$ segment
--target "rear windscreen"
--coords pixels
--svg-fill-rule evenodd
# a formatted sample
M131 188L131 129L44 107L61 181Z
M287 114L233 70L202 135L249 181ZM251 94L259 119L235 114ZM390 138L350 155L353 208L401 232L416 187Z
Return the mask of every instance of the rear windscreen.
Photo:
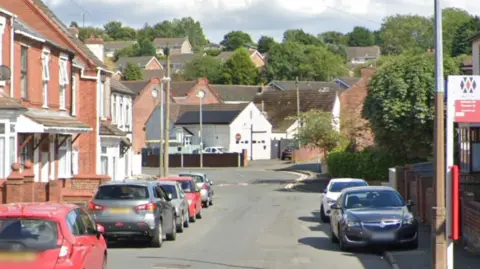
M134 185L109 185L105 186L100 186L95 196L95 199L104 200L135 200L148 199L149 195L148 190L146 186Z
M58 247L57 244L58 236L57 223L53 221L41 219L11 218L0 218L0 249L10 249L14 248L19 250L23 249L40 250L53 249Z
M187 193L192 192L194 192L195 189L192 183L194 181L182 181L181 183L180 181L182 188L182 190Z

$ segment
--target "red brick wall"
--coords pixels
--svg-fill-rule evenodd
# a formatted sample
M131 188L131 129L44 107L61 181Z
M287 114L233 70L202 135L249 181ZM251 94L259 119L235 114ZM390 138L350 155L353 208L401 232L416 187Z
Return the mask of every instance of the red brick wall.
M203 90L205 92L205 96L203 99L203 104L216 104L221 103L218 93L213 90L209 85L208 79L202 78L197 81L197 82L194 86L188 93L186 98L182 100L183 105L184 104L198 104L200 103L200 99L196 96L199 90Z
M11 67L11 60L10 62L11 56L11 38L12 26L10 21L10 17L0 13L0 16L4 17L6 20L6 24L2 38L2 44L1 44L3 48L2 59L2 64ZM9 95L10 93L10 87L8 83L5 88L4 92Z
M319 157L323 159L323 150L309 147L303 147L299 149L298 149L293 152L292 159L295 162L301 162L318 161Z
M157 61L153 60L151 62L146 65L145 69L150 70L154 70L163 69L162 65Z
M90 132L81 134L77 140L79 142L76 144L79 148L79 174L96 174L96 159L98 142L96 134L97 124L97 113L96 115L97 107L96 97L97 91L97 80L85 80L81 79L79 83L79 99L77 99L77 103L78 111L77 118L86 123L94 129Z

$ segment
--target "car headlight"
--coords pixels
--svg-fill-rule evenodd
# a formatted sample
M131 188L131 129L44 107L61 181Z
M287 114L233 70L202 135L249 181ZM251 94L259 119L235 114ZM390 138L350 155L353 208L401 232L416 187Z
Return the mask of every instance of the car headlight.
M413 224L413 223L415 220L414 216L411 214L407 214L409 215L405 215L403 219L403 224Z
M361 222L355 219L350 218L346 218L345 221L347 226L350 227L359 227L361 226Z
M335 199L327 198L326 197L326 202L330 205L336 203L336 200Z
M192 204L192 200L188 200L188 204L191 205Z

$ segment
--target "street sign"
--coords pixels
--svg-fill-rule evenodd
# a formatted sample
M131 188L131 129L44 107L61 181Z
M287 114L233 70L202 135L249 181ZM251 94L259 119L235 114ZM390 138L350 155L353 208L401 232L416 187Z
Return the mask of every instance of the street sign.
M455 117L454 121L460 123L476 123L480 122L480 100L455 100Z

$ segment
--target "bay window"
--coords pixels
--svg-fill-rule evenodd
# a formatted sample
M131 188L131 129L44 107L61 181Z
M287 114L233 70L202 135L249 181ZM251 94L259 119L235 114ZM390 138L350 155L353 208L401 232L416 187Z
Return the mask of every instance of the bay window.
M112 100L112 110L111 108L112 114L112 123L116 123L117 107L116 96L114 95L113 94L111 98Z
M71 137L68 137L63 144L59 147L58 152L58 174L59 178L71 178L72 174L72 160ZM63 139L59 140L63 142Z
M127 100L126 107L126 122L125 120L126 130L129 131L130 131L131 121L131 113L130 104Z
M107 147L102 146L101 149L101 174L104 175L108 175L108 160Z
M59 59L59 80L60 90L59 95L60 101L59 99L60 109L66 110L66 95L67 85L69 84L68 73L68 56L63 56L61 55Z
M119 112L117 125L120 127L123 127L124 126L123 122L124 124L123 115L123 99L121 96L119 99Z
M48 49L44 49L42 53L42 70L43 88L42 92L43 102L43 106L44 108L48 108L48 83L50 79L50 69L49 65L50 57L50 53Z
M13 124L9 124L9 121L0 121L0 178L7 178L11 171L11 165L15 162L16 150L16 141L15 128Z

